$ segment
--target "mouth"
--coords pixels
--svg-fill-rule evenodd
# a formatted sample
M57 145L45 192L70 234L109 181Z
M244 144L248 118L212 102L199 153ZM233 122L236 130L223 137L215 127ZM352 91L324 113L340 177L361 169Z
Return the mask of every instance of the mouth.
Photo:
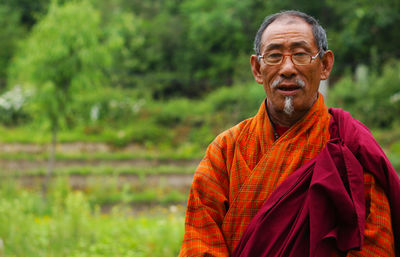
M276 87L276 90L280 93L287 96L289 95L293 95L300 91L303 88L297 85L280 85Z

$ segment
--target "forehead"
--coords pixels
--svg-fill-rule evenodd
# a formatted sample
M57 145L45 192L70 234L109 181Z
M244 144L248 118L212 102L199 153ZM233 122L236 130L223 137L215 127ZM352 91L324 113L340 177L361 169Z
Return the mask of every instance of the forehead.
M261 45L261 50L264 51L271 47L278 48L289 48L293 46L303 45L311 50L312 49L316 48L316 45L312 31L312 26L306 22L301 18L288 16L279 18L270 24L265 30L262 36Z

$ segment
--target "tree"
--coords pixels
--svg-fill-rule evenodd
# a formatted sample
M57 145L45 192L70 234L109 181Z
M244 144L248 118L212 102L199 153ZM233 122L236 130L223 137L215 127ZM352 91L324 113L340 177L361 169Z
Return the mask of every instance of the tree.
M347 67L351 67L354 71L358 64L366 64L375 69L382 67L384 63L391 59L400 57L400 51L398 47L400 43L400 39L398 35L400 31L398 25L400 22L400 2L397 0L355 0L351 1L343 0L327 0L328 5L332 8L337 18L336 22L332 24L335 32L331 34L332 38L332 43L336 56L337 67L338 71L343 71Z
M4 4L0 4L0 88L5 87L6 83L6 77L8 65L16 47L18 40L21 39L25 32L23 28L20 23L20 17L21 15L18 11L14 10L9 6Z
M103 20L105 36L106 36L110 52L113 57L113 64L109 76L113 87L119 87L128 88L139 87L140 81L144 73L148 71L149 61L147 57L147 49L151 47L145 44L143 21L131 12L128 12L117 7L115 7L111 13L103 13Z
M57 138L57 133L61 125L65 124L69 109L75 97L83 90L95 90L97 86L106 80L105 74L112 61L108 41L104 37L101 25L100 14L86 1L73 1L62 5L52 2L47 15L34 26L31 33L17 55L11 67L10 76L14 82L33 87L36 91L37 115L43 115L49 121L52 137L49 161L48 178L52 175L54 167Z
M231 85L235 66L239 55L249 49L245 44L252 45L247 41L243 30L244 26L241 15L242 10L248 8L248 3L245 1L223 0L219 1L202 0L196 1L184 1L181 6L181 11L184 15L184 24L187 24L187 30L184 39L184 51L179 62L184 65L180 66L183 74L188 74L189 76L185 89L192 95L209 91L213 89L217 86L226 85ZM192 90L196 87L196 91Z
M19 14L19 23L28 29L32 27L42 15L46 13L48 7L51 0L37 0L33 1L29 0L2 0L1 2L10 9L11 12L15 12ZM68 0L58 0L58 2L63 2Z

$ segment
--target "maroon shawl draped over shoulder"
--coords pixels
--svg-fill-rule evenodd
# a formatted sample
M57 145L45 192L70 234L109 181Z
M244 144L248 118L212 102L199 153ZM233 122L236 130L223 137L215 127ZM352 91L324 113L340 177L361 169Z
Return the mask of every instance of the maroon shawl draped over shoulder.
M334 248L346 252L352 249L360 249L363 243L363 239L365 223L365 208L363 171L371 173L382 187L387 195L390 203L393 228L396 250L396 256L400 256L400 180L394 169L379 146L365 126L353 118L345 111L338 109L329 109L332 116L330 127L331 140L327 142L326 146L318 156L296 171L280 185L265 203L248 226L234 252L232 256L236 257L281 256L303 256L322 257L331 255Z

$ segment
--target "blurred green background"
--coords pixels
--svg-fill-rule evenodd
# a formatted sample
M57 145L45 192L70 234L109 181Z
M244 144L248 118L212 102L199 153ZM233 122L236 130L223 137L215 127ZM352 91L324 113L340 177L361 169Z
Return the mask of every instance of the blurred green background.
M400 16L400 1L395 0L158 0L0 0L0 256L177 256L182 238L184 222L184 209L193 173L207 146L216 135L235 124L254 115L265 96L263 89L252 78L249 62L255 34L265 16L284 9L296 9L315 16L327 31L329 46L335 53L335 66L328 83L326 101L329 106L343 108L369 127L398 171L400 167Z

